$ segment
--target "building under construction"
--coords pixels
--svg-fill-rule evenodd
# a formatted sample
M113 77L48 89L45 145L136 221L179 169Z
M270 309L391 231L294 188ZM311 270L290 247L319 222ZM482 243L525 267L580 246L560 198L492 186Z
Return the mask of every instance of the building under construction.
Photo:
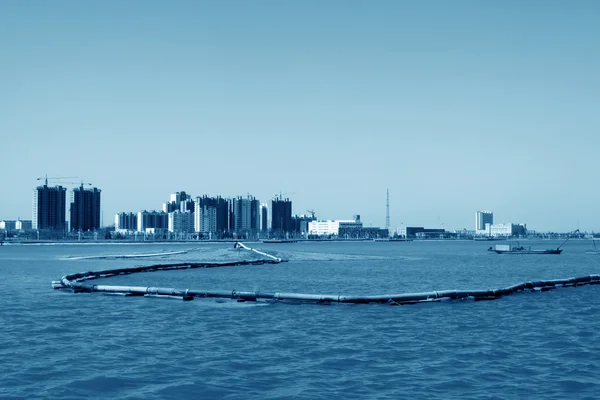
M71 193L70 206L70 231L95 231L101 227L101 190L95 187L85 189L82 183L79 188L74 188Z
M66 188L62 186L49 187L46 182L43 186L39 186L33 190L32 228L36 230L63 230L67 227L66 216Z

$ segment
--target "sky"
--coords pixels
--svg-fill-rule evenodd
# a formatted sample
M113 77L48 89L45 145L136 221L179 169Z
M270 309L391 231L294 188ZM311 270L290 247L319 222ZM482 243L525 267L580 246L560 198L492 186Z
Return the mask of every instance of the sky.
M32 191L43 177L75 176L101 189L104 224L113 223L115 212L160 209L171 193L184 190L194 196L207 195L237 196L251 194L266 203L279 192L292 200L294 214L314 210L320 219L349 219L357 213L366 225L385 226L387 189L389 193L391 227L416 226L474 229L476 210L492 210L497 223L526 223L529 229L540 231L600 230L597 153L600 145L600 3L595 1L466 1L340 1L95 1L0 1L0 219L31 219Z

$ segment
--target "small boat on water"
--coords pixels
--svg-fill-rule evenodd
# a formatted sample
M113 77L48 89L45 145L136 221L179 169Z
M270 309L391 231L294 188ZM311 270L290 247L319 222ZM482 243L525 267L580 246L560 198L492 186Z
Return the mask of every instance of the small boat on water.
M554 249L531 249L531 247L527 248L519 245L515 246L511 245L496 245L495 248L489 247L488 251L494 252L498 254L561 254L562 249L558 248Z
M561 247L570 239L572 235L579 232L579 228L568 235L566 239L555 249L531 249L531 247L526 248L518 244L514 245L510 244L506 245L496 245L495 248L489 247L488 251L497 253L498 254L561 254L562 252Z

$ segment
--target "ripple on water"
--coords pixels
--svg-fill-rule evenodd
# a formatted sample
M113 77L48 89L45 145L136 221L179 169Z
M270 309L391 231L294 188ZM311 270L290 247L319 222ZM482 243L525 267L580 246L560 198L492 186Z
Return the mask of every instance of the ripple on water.
M599 286L564 288L544 293L524 293L491 302L462 301L402 307L339 305L335 306L238 303L212 300L187 302L142 298L67 294L49 290L49 281L72 271L135 265L141 261L58 261L59 254L92 254L91 248L40 249L28 258L24 254L0 255L0 274L11 287L0 287L2 329L0 333L0 397L165 399L169 398L302 398L307 399L356 398L390 399L405 398L596 398L600 388L596 372L600 366L600 327ZM401 246L357 244L344 247L330 243L323 246L283 247L278 252L289 253L290 263L275 266L186 271L117 277L111 282L219 289L297 290L330 293L377 293L481 287L488 288L530 280L600 272L594 264L577 253L577 243L558 258L513 259L482 256L474 243L405 243ZM231 249L207 250L206 258L231 257ZM115 248L103 248L106 255Z

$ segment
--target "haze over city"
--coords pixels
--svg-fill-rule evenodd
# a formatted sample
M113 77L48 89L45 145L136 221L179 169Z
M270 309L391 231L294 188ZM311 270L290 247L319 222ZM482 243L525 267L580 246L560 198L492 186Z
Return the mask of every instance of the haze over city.
M529 229L541 231L600 230L600 219L595 205L598 195L596 160L599 141L600 71L600 4L591 1L415 2L280 2L270 1L180 2L110 1L94 3L21 1L0 3L0 69L0 130L2 154L0 218L31 219L31 195L41 176L75 176L102 189L103 224L112 223L115 212L159 209L171 193L182 190L194 195L253 196L265 202L280 192L293 200L294 214L314 210L320 219L344 219L358 213L366 225L385 226L387 188L390 192L391 228L407 225L444 226L449 229L473 228L475 210L492 209L497 222L525 222Z

